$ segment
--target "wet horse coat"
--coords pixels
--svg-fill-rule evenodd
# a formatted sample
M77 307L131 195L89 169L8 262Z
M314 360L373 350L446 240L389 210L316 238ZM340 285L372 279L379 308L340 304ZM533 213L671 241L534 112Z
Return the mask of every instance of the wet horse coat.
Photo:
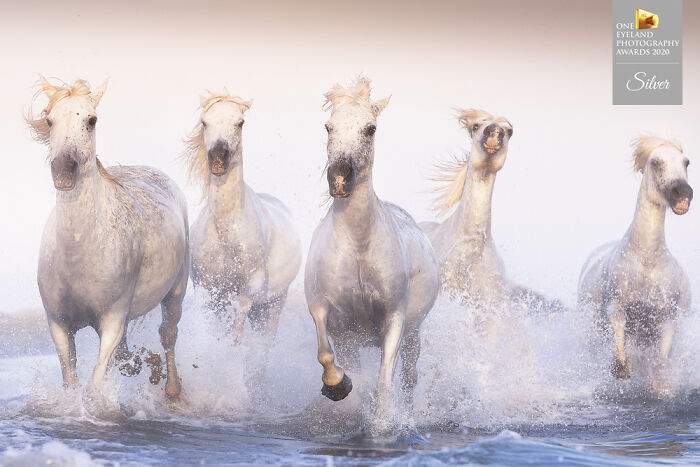
M351 380L336 358L336 351L341 353L341 358L355 359L360 346L377 346L382 350L378 387L380 402L384 408L391 398L394 370L400 351L403 356L402 381L410 396L417 381L416 365L420 351L420 326L435 301L438 290L437 263L430 243L407 212L395 205L380 200L373 190L372 168L377 117L389 100L371 102L369 81L361 78L350 88L335 86L326 96L332 114L326 126L328 133L328 164L327 173L332 205L314 233L306 265L305 290L310 312L315 322L318 340L318 361L323 367L323 394L335 401L345 398L352 388Z
M612 331L614 344L613 375L624 380L631 375L627 352L627 339L630 337L643 347L655 349L652 388L660 395L666 394L669 388L664 370L667 365L678 317L689 311L691 299L689 282L686 274L668 249L665 240L665 217L668 206L678 215L685 214L689 208L693 193L687 181L687 167L689 162L678 144L655 137L641 137L635 144L635 168L643 174L633 221L622 239L602 246L594 251L582 269L578 288L579 306L607 324Z
M99 359L92 375L92 387L98 390L103 383L108 365L119 345L125 350L125 331L129 321L145 314L161 303L163 319L160 329L161 340L166 352L167 374L166 395L175 398L180 394L180 384L175 363L174 352L182 300L186 291L189 264L187 215L185 197L166 175L150 167L113 167L105 170L95 156L96 108L104 89L92 93L85 82L79 80L71 86L55 86L45 81L42 87L50 103L38 117L28 116L28 122L36 140L49 145L52 174L57 193L56 204L44 229L38 265L38 285L62 369L64 384L73 385L77 383L74 335L79 329L91 325L100 335Z
M297 275L301 261L300 242L289 211L281 201L270 195L255 192L244 182L242 147L243 114L250 106L250 102L228 94L212 95L203 98L201 119L189 141L188 155L192 174L204 184L206 204L191 227L192 277L194 284L207 290L211 297L211 306L221 314L232 302L238 305L234 326L234 343L240 341L246 319L250 320L253 329L267 337L265 353L272 344L290 284Z

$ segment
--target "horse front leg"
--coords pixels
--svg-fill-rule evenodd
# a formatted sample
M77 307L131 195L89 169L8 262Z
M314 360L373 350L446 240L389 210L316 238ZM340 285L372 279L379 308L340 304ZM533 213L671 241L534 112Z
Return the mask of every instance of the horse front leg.
M98 360L92 374L91 384L93 389L98 390L102 388L107 370L115 351L122 340L126 329L126 321L128 314L128 307L116 306L105 314L99 317L98 326L98 333L100 338L100 342Z
M378 395L380 408L385 411L389 408L392 400L393 392L393 378L394 374L402 338L404 319L404 315L403 311L395 311L388 314L385 320L383 328L383 338L381 352L381 359L378 383Z
M309 305L309 310L315 324L317 335L318 345L317 358L323 369L322 381L324 382L321 393L325 396L334 401L339 401L345 398L352 391L352 384L351 380L340 366L335 364L335 354L330 342L327 330L327 319L329 311L329 303L317 303Z
M234 319L233 330L233 338L234 346L238 346L241 342L246 320L250 313L253 304L253 300L251 296L246 294L241 294L238 298L238 308Z
M658 397L664 397L668 395L670 391L670 385L668 379L669 356L672 346L675 333L675 322L668 320L662 323L660 327L660 334L658 354L654 367L652 384L652 388Z
M64 323L49 317L49 326L52 337L58 356L62 373L63 383L65 387L75 386L78 382L76 368L77 359L76 355L75 340L74 338L75 332Z
M619 379L630 379L630 372L627 359L625 347L625 338L626 316L625 312L618 307L612 304L613 308L609 313L609 320L612 326L614 341L614 352L615 356L611 371L614 376Z

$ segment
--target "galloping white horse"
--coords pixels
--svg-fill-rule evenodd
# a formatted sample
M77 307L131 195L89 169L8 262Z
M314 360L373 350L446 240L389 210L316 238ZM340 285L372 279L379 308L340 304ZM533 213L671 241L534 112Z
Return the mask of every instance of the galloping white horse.
M469 133L472 142L470 151L466 159L440 165L438 180L444 183L435 207L439 215L447 215L456 206L451 215L444 222L424 222L419 225L428 234L435 249L441 269L441 277L443 288L465 300L468 304L478 307L491 307L500 305L505 301L530 307L551 309L561 307L560 303L549 301L536 292L512 283L506 278L504 264L497 251L491 232L492 195L497 174L505 164L509 141L513 133L512 124L503 117L496 117L482 110L467 109L460 112L459 121Z
M174 351L182 300L186 292L189 264L186 202L180 190L166 175L150 167L134 166L103 167L96 156L96 108L105 90L104 85L93 93L85 81L79 80L70 85L54 85L43 79L41 87L49 102L39 116L27 115L27 122L36 141L49 145L49 158L54 185L57 190L56 203L44 230L38 266L38 285L61 366L65 386L77 384L74 334L82 327L92 326L100 336L99 358L92 375L92 388L100 389L110 360L121 343L120 351L126 352L125 332L128 321L147 313L161 303L163 320L160 329L161 341L166 351L167 369L166 395L177 399L181 388L175 363Z
M211 94L202 99L200 120L188 141L187 155L191 174L203 184L206 205L199 214L191 229L192 277L194 284L205 288L210 294L212 307L218 312L223 312L236 298L239 305L234 324L234 344L239 342L247 317L255 331L263 334L269 341L274 337L290 284L297 275L301 261L300 241L293 225L290 213L283 203L271 195L254 192L243 180L242 130L244 122L243 116L252 104L238 97L226 94Z
M579 284L579 305L608 320L614 336L614 361L611 369L614 376L621 379L630 378L630 372L626 350L626 336L630 335L638 343L647 347L656 345L658 350L654 366L653 389L662 396L667 390L663 370L667 363L672 344L677 318L690 309L691 296L688 278L665 244L665 214L668 206L677 215L686 214L694 193L687 181L688 160L679 144L656 137L644 136L635 141L634 162L635 169L643 174L633 221L622 240L603 245L593 252L582 269Z
M323 367L323 394L335 402L345 398L352 389L351 379L336 361L336 351L340 351L341 360L346 356L356 359L359 346L376 346L381 348L381 363L378 388L381 406L389 401L395 367L400 349L403 356L402 381L410 395L417 381L416 366L420 351L420 326L435 301L439 288L437 263L429 241L408 213L397 206L380 200L374 192L372 174L374 155L374 137L378 114L388 105L388 99L370 101L370 81L361 77L353 86L347 88L336 85L325 96L332 115L326 124L328 135L327 180L333 201L328 213L314 232L305 271L305 292L310 312L315 323L318 340L318 361ZM331 344L331 338L336 344L335 350Z

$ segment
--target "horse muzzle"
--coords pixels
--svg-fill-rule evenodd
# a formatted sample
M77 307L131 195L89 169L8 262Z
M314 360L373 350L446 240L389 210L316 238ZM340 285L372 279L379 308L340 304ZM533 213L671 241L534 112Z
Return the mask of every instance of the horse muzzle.
M346 159L341 159L332 163L327 170L327 177L329 185L329 194L335 198L344 198L349 197L354 186L354 169L352 163Z
M503 148L504 136L506 132L504 128L496 124L490 124L484 129L481 140L481 145L484 151L489 155L494 155Z
M220 176L226 173L230 164L231 155L228 144L222 141L217 141L217 143L209 150L207 154L210 173L216 176Z
M680 181L674 183L670 188L667 195L667 198L669 205L674 213L678 215L682 215L688 212L693 196L693 191L689 184L684 181Z
M78 164L74 156L69 154L62 154L55 158L50 162L52 176L55 188L60 191L71 191L75 186L77 178Z

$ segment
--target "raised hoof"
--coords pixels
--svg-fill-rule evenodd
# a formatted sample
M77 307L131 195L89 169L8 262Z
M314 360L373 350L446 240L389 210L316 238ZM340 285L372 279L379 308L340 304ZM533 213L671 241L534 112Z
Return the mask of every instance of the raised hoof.
M630 378L631 376L628 363L621 363L618 359L614 360L611 370L612 375L616 378L625 380Z
M345 373L341 382L336 385L331 386L324 384L322 389L321 394L333 401L339 401L345 399L352 389L352 382L350 378Z

